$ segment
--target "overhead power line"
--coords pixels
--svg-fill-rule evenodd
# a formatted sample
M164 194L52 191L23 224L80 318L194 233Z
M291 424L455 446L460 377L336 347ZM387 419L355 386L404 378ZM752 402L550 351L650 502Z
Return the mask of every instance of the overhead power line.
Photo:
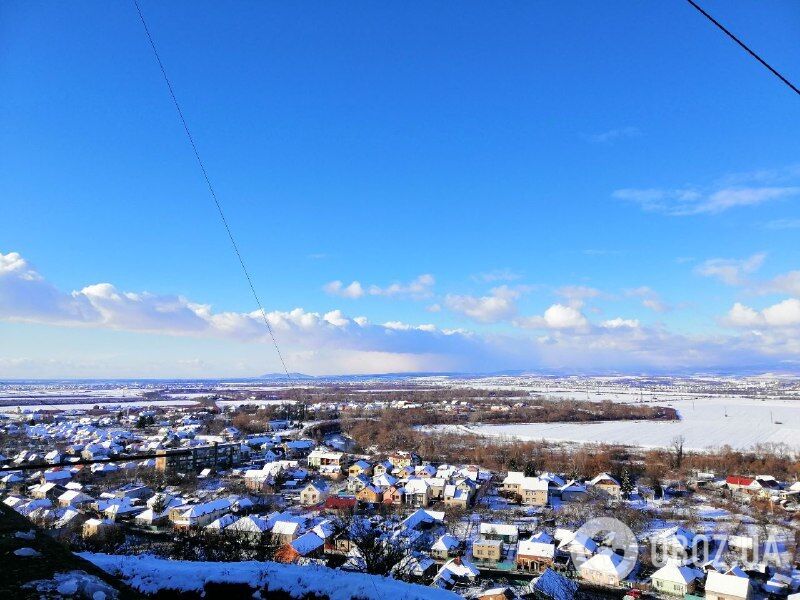
M686 0L692 6L735 42L749 54L766 68L797 94L800 95L800 90L784 76L769 64L754 51L701 7L693 0Z
M142 11L137 0L133 0L145 33L162 74L171 98L190 144L219 215L241 267L248 284L270 336L287 379L291 379L289 372L281 352L275 335L251 278L233 234L200 155L181 108L166 70L153 39Z

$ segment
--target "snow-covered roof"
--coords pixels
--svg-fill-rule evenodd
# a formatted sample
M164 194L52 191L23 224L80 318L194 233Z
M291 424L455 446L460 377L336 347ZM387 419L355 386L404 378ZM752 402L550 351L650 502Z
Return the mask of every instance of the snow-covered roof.
M572 600L575 596L578 589L578 583L563 576L550 569L546 569L533 583L531 587L534 591L554 600Z
M250 515L241 518L226 527L226 530L244 533L262 533L268 529L268 523L262 518L255 515Z
M428 484L422 479L418 478L410 478L405 485L405 489L407 494L424 494L428 492L429 488Z
M188 518L201 516L218 511L230 509L231 507L231 502L227 499L219 499L192 506L183 513L183 516Z
M703 576L702 571L688 566L680 566L672 562L670 562L656 571L650 578L657 579L670 582L687 584Z
M607 473L603 472L594 477L589 483L592 485L603 484L611 484L619 486L620 484L616 479Z
M518 527L512 524L498 523L490 523L482 522L479 527L479 533L483 535L492 534L503 536L509 536L518 537Z
M403 521L403 525L407 528L411 529L423 523L428 523L443 522L445 517L445 511L436 511L420 508L409 516Z
M225 529L229 526L237 521L237 517L235 515L228 513L215 520L211 523L206 526L206 529L211 530L221 531ZM137 519L143 516L141 515Z
M715 571L709 571L707 577L705 585L706 592L713 592L717 594L728 595L743 598L747 597L749 589L749 579L736 576L719 573Z
M286 521L280 520L275 522L272 528L272 533L279 535L294 535L297 531L299 527L299 523L291 521Z
M310 531L294 540L291 544L295 551L303 557L324 545L324 540L315 533Z
M529 556L553 559L555 553L555 545L551 543L528 540L524 541L520 541L518 545L517 556Z
M609 551L607 552L603 551L593 556L579 566L579 571L594 571L609 574L614 574L621 578L628 574L628 565L620 556Z
M439 537L431 546L431 550L445 551L449 551L458 547L460 544L459 540L453 536L448 534L446 534Z

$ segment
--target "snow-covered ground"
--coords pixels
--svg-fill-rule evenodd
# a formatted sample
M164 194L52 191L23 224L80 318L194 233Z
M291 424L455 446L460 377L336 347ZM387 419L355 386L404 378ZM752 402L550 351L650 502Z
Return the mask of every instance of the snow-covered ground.
M50 404L24 404L5 406L0 406L0 414L12 414L20 412L36 412L42 410L57 411L88 410L95 406L103 408L136 408L154 406L191 406L197 403L189 400L179 400L156 400L121 402L106 402L88 401L80 403Z
M389 578L337 571L321 566L286 565L269 562L196 562L160 559L146 555L132 556L80 553L80 556L107 572L121 577L127 583L145 594L155 594L160 590L191 591L202 592L206 582L225 583L244 583L256 588L266 588L271 591L286 591L298 598L317 595L327 597L331 600L350 600L354 598L381 600L389 599L404 600L455 600L460 597L454 593L434 588L400 582Z
M616 443L652 447L668 446L676 436L684 435L686 448L698 450L726 445L739 449L748 448L760 443L782 443L800 452L800 402L793 400L757 400L739 397L735 398L703 398L696 400L664 400L658 403L677 408L682 420L675 422L651 421L624 421L593 423L543 423L472 426L468 431L482 435L511 437L526 440L544 439L563 441Z

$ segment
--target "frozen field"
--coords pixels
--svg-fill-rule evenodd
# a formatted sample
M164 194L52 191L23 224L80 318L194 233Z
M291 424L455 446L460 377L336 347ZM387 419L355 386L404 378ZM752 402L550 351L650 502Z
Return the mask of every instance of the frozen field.
M96 406L103 408L117 408L121 409L130 408L138 408L156 406L191 406L196 404L194 401L176 399L174 400L156 400L140 401L118 402L105 402L89 401L78 403L52 404L25 404L4 406L0 406L0 414L15 414L19 412L34 412L42 410L55 411L88 410Z
M590 442L609 442L649 447L668 446L677 435L684 435L686 449L702 449L727 445L739 449L748 448L759 443L783 443L800 452L800 400L755 400L744 398L703 398L696 400L662 400L658 403L676 408L682 417L680 422L632 421L628 422L576 423L541 423L479 426L469 427L470 431L484 435L512 437L527 440L545 439L563 441Z

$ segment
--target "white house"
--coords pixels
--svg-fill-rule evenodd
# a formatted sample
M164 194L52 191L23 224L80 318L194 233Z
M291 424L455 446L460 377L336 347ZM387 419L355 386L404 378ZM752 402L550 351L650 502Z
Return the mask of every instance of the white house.
M749 600L752 594L749 578L744 578L733 575L724 574L714 571L708 571L705 587L705 596L707 600Z
M651 577L653 589L666 594L682 597L687 594L694 592L698 580L702 579L703 573L701 570L687 566L678 565L673 561L670 562L655 572Z

